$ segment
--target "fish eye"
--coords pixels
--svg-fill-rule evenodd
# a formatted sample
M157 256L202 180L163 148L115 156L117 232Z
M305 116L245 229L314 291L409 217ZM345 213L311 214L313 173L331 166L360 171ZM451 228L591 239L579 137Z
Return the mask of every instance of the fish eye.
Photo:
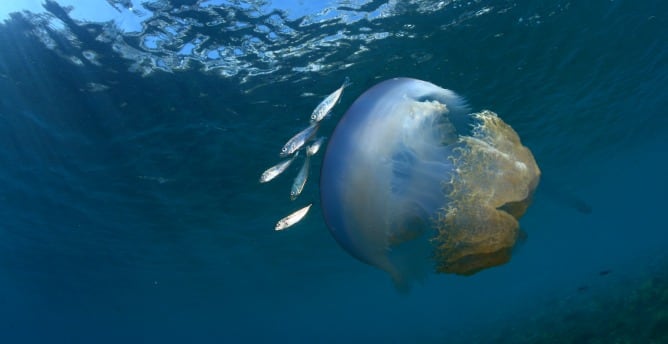
M288 148L284 147L282 148L282 152L284 152L288 150L286 149Z

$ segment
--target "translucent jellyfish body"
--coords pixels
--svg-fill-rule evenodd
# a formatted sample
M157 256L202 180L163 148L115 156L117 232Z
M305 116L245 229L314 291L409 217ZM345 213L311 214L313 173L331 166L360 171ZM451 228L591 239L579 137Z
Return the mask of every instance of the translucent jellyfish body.
M472 274L482 269L506 263L520 234L518 219L525 213L539 180L540 171L530 150L522 145L516 132L492 112L470 113L462 98L451 91L421 80L397 78L382 82L369 89L355 101L337 125L327 147L321 171L321 206L329 229L340 245L358 259L388 272L398 285L406 285L432 271L443 273Z

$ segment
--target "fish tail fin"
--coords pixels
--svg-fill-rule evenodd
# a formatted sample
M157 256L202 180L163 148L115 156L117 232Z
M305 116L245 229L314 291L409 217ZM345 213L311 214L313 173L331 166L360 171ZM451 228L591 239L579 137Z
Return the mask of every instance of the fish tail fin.
M343 88L344 86L344 88L349 86L352 85L352 82L351 82L349 77L347 76L346 76L342 85Z
M350 77L346 76L342 85L340 89L342 93L343 89L344 89L349 86L353 84L352 83L349 78ZM337 104L341 102L342 97L339 97L335 104ZM328 116L332 113L331 112L326 115L327 116Z

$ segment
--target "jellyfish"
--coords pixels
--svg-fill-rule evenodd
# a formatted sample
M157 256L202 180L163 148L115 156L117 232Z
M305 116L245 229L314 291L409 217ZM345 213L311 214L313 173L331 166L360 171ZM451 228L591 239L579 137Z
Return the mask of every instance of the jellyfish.
M425 81L408 78L393 78L373 86L355 101L337 124L327 146L321 169L320 193L323 216L331 234L346 251L361 261L386 271L401 289L417 280L423 280L429 273L473 274L481 270L508 262L515 244L522 236L518 221L528 208L540 177L540 171L530 150L521 143L517 133L494 113L487 110L472 114L463 98L453 92Z

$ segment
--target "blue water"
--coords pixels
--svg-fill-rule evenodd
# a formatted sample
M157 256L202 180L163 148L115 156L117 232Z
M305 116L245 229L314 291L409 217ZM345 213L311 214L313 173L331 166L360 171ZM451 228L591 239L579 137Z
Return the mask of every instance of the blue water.
M323 9L287 1L238 3L227 1L134 2L132 12L123 2L52 2L6 18L0 32L0 343L132 343L340 342L583 343L599 341L668 342L668 297L666 212L668 131L668 5L662 1L607 1L479 1L469 2L407 1L391 6L382 1L323 2ZM419 78L458 92L474 110L491 109L512 126L533 153L543 173L540 187L520 226L529 234L509 263L471 276L433 275L406 294L398 293L385 273L355 260L339 247L322 221L317 184L320 161L314 158L310 181L299 201L289 202L290 175L264 185L257 182L261 171L278 161L279 146L307 123L312 108L348 76L353 83L321 130L329 133L346 108L365 90L383 79L400 76ZM308 202L316 204L302 223L282 233L272 230L277 220ZM86 18L79 8L95 6L113 19Z

